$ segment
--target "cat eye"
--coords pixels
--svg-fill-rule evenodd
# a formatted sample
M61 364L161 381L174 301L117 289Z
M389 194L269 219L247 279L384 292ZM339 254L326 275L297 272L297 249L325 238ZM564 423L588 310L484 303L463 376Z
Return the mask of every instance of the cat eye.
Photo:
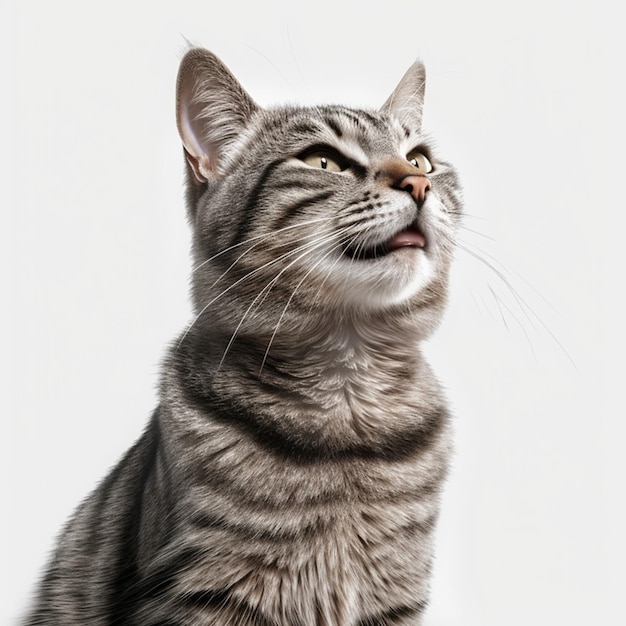
M409 153L406 158L413 165L419 169L422 173L426 174L431 172L433 168L428 158L422 153L416 150Z
M340 172L346 169L343 159L329 151L323 150L315 150L317 151L310 152L299 158L306 164L311 167L324 170L331 172Z

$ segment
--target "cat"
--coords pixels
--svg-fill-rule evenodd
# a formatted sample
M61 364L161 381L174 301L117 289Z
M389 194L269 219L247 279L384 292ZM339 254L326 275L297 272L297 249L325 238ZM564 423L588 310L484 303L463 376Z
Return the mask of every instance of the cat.
M162 370L159 404L144 434L66 524L25 625L236 626L372 626L421 624L428 601L434 530L451 448L450 418L442 392L419 347L438 325L445 305L456 231L462 214L458 177L453 167L439 158L422 129L425 71L420 61L412 65L379 111L336 106L260 108L216 55L194 47L182 59L177 82L177 122L186 161L188 217L193 234L192 323L169 348Z

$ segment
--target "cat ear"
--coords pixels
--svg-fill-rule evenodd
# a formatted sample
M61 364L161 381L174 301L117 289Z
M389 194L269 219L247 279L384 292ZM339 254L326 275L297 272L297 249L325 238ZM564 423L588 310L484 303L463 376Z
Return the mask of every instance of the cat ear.
M425 67L421 61L417 61L410 66L391 95L380 109L383 112L392 114L402 122L406 124L413 130L419 130L421 127L425 88L426 76Z
M201 183L217 178L220 159L259 108L224 64L213 53L201 48L194 48L187 53L181 62L177 82L177 125L188 162L197 181Z

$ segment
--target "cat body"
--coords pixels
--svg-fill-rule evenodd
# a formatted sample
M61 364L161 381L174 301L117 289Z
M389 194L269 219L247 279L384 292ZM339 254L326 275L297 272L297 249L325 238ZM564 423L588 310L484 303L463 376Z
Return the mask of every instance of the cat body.
M27 624L167 626L356 626L419 625L427 602L439 494L447 468L450 444L449 418L441 390L421 353L420 344L438 324L444 305L455 231L460 215L459 186L453 168L436 158L421 129L424 75L422 65L415 63L379 112L336 106L259 108L214 54L195 48L184 57L178 79L178 125L188 164L188 204L196 263L192 284L195 319L170 349L163 367L159 405L142 437L77 512L64 530Z

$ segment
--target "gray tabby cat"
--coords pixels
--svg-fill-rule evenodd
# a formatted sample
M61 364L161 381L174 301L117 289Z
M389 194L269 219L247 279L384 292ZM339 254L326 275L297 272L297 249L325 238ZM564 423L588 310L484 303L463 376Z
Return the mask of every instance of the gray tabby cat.
M355 626L420 625L426 607L439 495L450 449L448 416L440 388L422 355L419 345L438 324L444 305L455 230L460 217L460 192L455 171L436 156L421 127L425 75L422 64L413 64L379 112L337 106L259 108L214 54L194 48L182 60L177 85L178 126L188 165L187 201L196 263L192 283L195 320L170 350L163 369L159 404L145 433L92 495L85 500L66 527L43 581L27 625L242 626Z

